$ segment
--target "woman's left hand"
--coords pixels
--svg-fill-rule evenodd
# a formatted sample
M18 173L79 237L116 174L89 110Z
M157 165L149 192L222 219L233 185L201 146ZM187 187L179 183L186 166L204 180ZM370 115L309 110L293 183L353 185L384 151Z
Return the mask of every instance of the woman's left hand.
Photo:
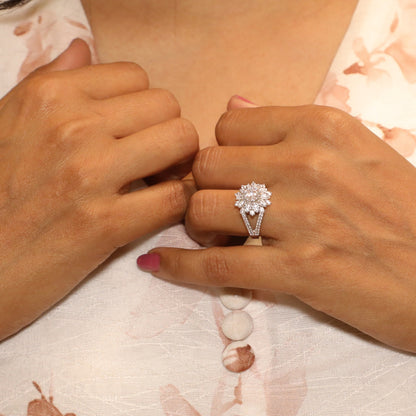
M220 147L212 147L199 152L193 167L193 174L200 190L192 196L186 220L187 230L194 239L205 245L216 245L227 236L244 236L248 234L235 202L235 194L241 185L253 182L265 185L272 193L270 206L266 208L261 230L263 246L212 247L205 250L185 250L159 247L141 258L138 264L159 277L204 285L229 286L262 289L292 294L313 307L347 323L392 346L416 352L416 208L414 203L416 195L416 169L354 118L338 110L316 106L298 107L269 107L233 110L225 113L217 125L216 134Z

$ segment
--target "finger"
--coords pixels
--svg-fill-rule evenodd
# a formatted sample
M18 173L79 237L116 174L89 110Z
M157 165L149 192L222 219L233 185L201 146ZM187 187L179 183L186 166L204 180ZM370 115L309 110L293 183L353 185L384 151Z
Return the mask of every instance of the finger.
M64 85L67 85L74 89L81 91L90 98L99 100L132 93L144 90L148 88L149 83L147 75L143 69L137 64L129 62L116 62L116 63L92 65L85 66L81 68L68 71L46 71L38 70L29 75L27 79L46 76L53 73L53 80Z
M243 219L240 213L240 209L235 206L236 199L234 191L218 190L205 190L197 192L191 197L186 215L186 228L189 235L196 241L203 245L208 246L217 239L218 235L239 236L248 236L248 232ZM289 223L287 216L288 210L287 204L281 198L276 202L277 196L275 199L271 199L272 205L266 208L261 226L261 235L264 237L277 238L277 233L281 239L285 236L288 222ZM251 217L248 213L246 216L254 230L258 219L258 215ZM277 209L278 206L279 215L274 214Z
M191 196L185 218L186 231L192 239L204 246L210 246L219 240L218 236L247 236L248 232L241 217L238 210L235 206L235 196L233 191L219 190L205 190L199 191Z
M61 53L58 57L48 64L40 67L30 73L28 77L32 77L37 74L50 73L55 71L72 70L78 69L91 64L91 52L86 42L78 38L72 41L66 50ZM10 98L12 91L0 100L0 109L3 108Z
M119 181L118 185L122 186L127 182L152 175L162 171L173 165L184 163L195 155L198 150L198 135L192 123L183 119L177 118L159 124L117 141L118 155L115 168L119 171Z
M106 125L106 131L115 137L122 137L130 135L136 132L171 119L176 118L180 116L180 107L176 99L171 93L166 90L158 89L152 89L114 97L99 102L98 111L102 115Z
M115 62L117 63L90 65L68 71L48 71L38 70L29 75L28 79L38 76L43 76L50 73L54 75L54 80L66 84L70 83L71 87L83 92L90 98L99 100L132 93L144 90L148 88L149 83L147 75L143 69L135 63L125 62Z
M148 255L140 256L137 263L143 270L152 272L154 276L170 280L196 284L205 286L236 287L277 291L291 294L296 292L297 282L294 278L296 265L292 265L286 252L276 247L242 246L238 247L218 247L201 250L188 250L173 248L157 248L150 251ZM279 273L273 273L276 269Z
M184 162L174 165L161 172L155 174L145 178L146 183L150 185L169 180L183 179L191 172L193 159L190 159Z
M35 70L30 76L58 71L74 71L72 75L71 82L86 93L92 98L98 99L102 99L143 90L148 88L149 84L148 78L146 72L137 64L130 62L119 62L107 64L90 65L91 61L91 52L86 42L81 39L75 39L63 53L50 63Z
M56 71L69 70L77 69L91 64L91 53L89 48L87 44L84 40L78 38L73 40L65 51L61 53L58 57L48 64L38 68L35 72L38 73L43 73Z
M282 143L277 146L258 146L254 147L244 146L215 146L203 149L199 152L195 158L192 170L195 180L200 188L233 189L238 189L243 184L254 182L267 184L265 186L270 186L278 181L281 182L284 174L282 168L286 160L290 158L292 153L289 146L284 145Z
M195 189L192 181L171 181L165 182L127 194L118 196L112 207L115 213L116 221L113 222L113 227L112 231L117 242L120 247L144 235L166 226L180 222L184 217L189 199Z
M260 106L250 101L245 98L238 95L233 95L230 99L227 104L227 111L243 108L255 108Z
M228 111L222 115L216 126L216 137L219 144L228 146L239 145L244 145L248 146L255 145L266 145L275 144L284 140L289 130L293 129L297 124L301 118L305 107L260 107L256 108L245 108Z
M149 85L148 77L145 71L137 64L130 62L116 62L114 63L93 65L84 67L78 70L73 72L71 82L91 98L96 99L105 99L120 95L128 94L147 89Z

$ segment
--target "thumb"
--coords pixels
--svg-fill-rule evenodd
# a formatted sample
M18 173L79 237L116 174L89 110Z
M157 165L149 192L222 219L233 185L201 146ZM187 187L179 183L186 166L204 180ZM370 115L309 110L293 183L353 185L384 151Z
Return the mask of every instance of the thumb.
M89 47L85 41L79 38L75 38L70 44L66 50L61 53L58 57L48 64L41 67L36 70L36 72L47 72L56 71L77 69L87 65L91 65L91 53Z

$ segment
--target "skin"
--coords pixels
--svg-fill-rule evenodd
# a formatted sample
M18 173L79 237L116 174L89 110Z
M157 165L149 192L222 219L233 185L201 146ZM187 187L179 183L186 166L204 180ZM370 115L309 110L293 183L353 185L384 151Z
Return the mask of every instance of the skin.
M30 323L69 292L117 248L147 233L183 219L192 189L190 181L168 180L182 176L198 148L196 131L189 122L181 118L179 104L170 91L178 97L183 114L192 120L202 138L202 146L214 143L213 129L229 96L244 86L242 93L267 103L284 101L288 104L311 101L319 88L349 22L357 0L298 0L226 1L215 0L105 1L85 0L83 4L91 23L101 61L108 65L90 66L89 50L78 40L56 61L32 74L0 101L0 225L0 339L4 339ZM129 182L150 175L159 180L157 185L128 194ZM153 85L163 89L148 89L148 72ZM275 82L290 88L269 88ZM113 61L132 61L137 64L118 63ZM146 67L146 73L136 64Z
M198 136L192 124L180 117L180 107L171 93L163 90L149 90L147 74L136 64L124 63L90 66L90 52L84 41L76 40L57 60L33 73L0 101L0 165L0 248L0 339L7 337L31 322L65 295L118 248L157 228L180 221L184 214L192 188L186 181L172 180L126 194L126 188L133 181L161 171L192 158L198 150ZM145 209L151 203L153 210Z
M197 155L193 167L193 174L199 189L191 198L186 217L186 229L196 241L212 247L205 250L186 250L171 248L153 249L153 274L161 278L205 285L255 288L291 294L313 307L347 323L391 346L416 353L416 338L414 327L416 320L416 278L416 211L412 208L416 188L416 169L355 119L338 110L316 106L288 107L239 108L225 113L216 126L216 137L221 146L204 149ZM252 180L265 184L272 193L270 206L266 209L261 231L263 246L222 247L217 245L226 236L246 236L247 232L238 210L234 205L236 189Z
M207 285L251 287L288 293L388 344L404 350L416 351L413 324L415 320L415 215L412 209L416 173L412 166L354 119L337 110L298 105L313 102L351 17L357 1L241 2L170 0L122 2L84 0L103 62L126 59L136 61L147 67L153 84L173 91L203 137L203 146L216 142L211 132L228 97L237 91L260 103L282 105L278 107L248 108L234 98L217 125L215 138L221 146L200 151L192 169L199 190L191 197L186 216L186 229L195 240L212 247L206 250L155 249L152 253L158 260L155 276ZM77 52L68 54L23 82L0 102L2 165L7 167L0 174L1 257L0 334L3 338L23 327L62 297L118 247L160 226L179 221L185 212L191 185L183 181L166 182L126 195L126 187L132 180L161 172L192 157L197 149L197 135L191 124L179 118L179 107L170 93L147 89L147 78L142 69L130 64L90 67L85 46L77 45ZM253 180L265 184L273 194L262 225L263 247L221 247L230 235L247 235L237 209L233 207L235 190ZM146 202L165 208L142 215ZM239 5L246 12L233 17ZM110 16L114 19L114 26L107 23ZM104 44L114 36L114 44ZM158 16L155 21L145 16Z
M133 61L145 68L149 75L151 85L169 90L174 93L181 105L182 115L194 124L199 134L201 148L215 144L215 126L231 96L238 94L262 105L300 105L312 103L326 76L331 63L350 22L358 0L197 0L82 0L92 28L100 61L109 62L124 60Z

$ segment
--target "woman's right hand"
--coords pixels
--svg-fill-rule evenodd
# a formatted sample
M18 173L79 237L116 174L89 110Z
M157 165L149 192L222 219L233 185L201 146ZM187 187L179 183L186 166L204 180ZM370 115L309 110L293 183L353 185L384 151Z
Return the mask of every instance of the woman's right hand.
M149 176L192 158L198 149L198 136L191 123L180 118L180 108L174 97L165 90L148 89L147 74L138 66L131 63L117 63L91 66L88 46L78 39L52 63L32 73L0 101L0 339L7 337L31 322L65 295L116 249L155 229L179 221L183 217L192 188L191 182L177 180L165 182L130 193L123 192L131 181Z

